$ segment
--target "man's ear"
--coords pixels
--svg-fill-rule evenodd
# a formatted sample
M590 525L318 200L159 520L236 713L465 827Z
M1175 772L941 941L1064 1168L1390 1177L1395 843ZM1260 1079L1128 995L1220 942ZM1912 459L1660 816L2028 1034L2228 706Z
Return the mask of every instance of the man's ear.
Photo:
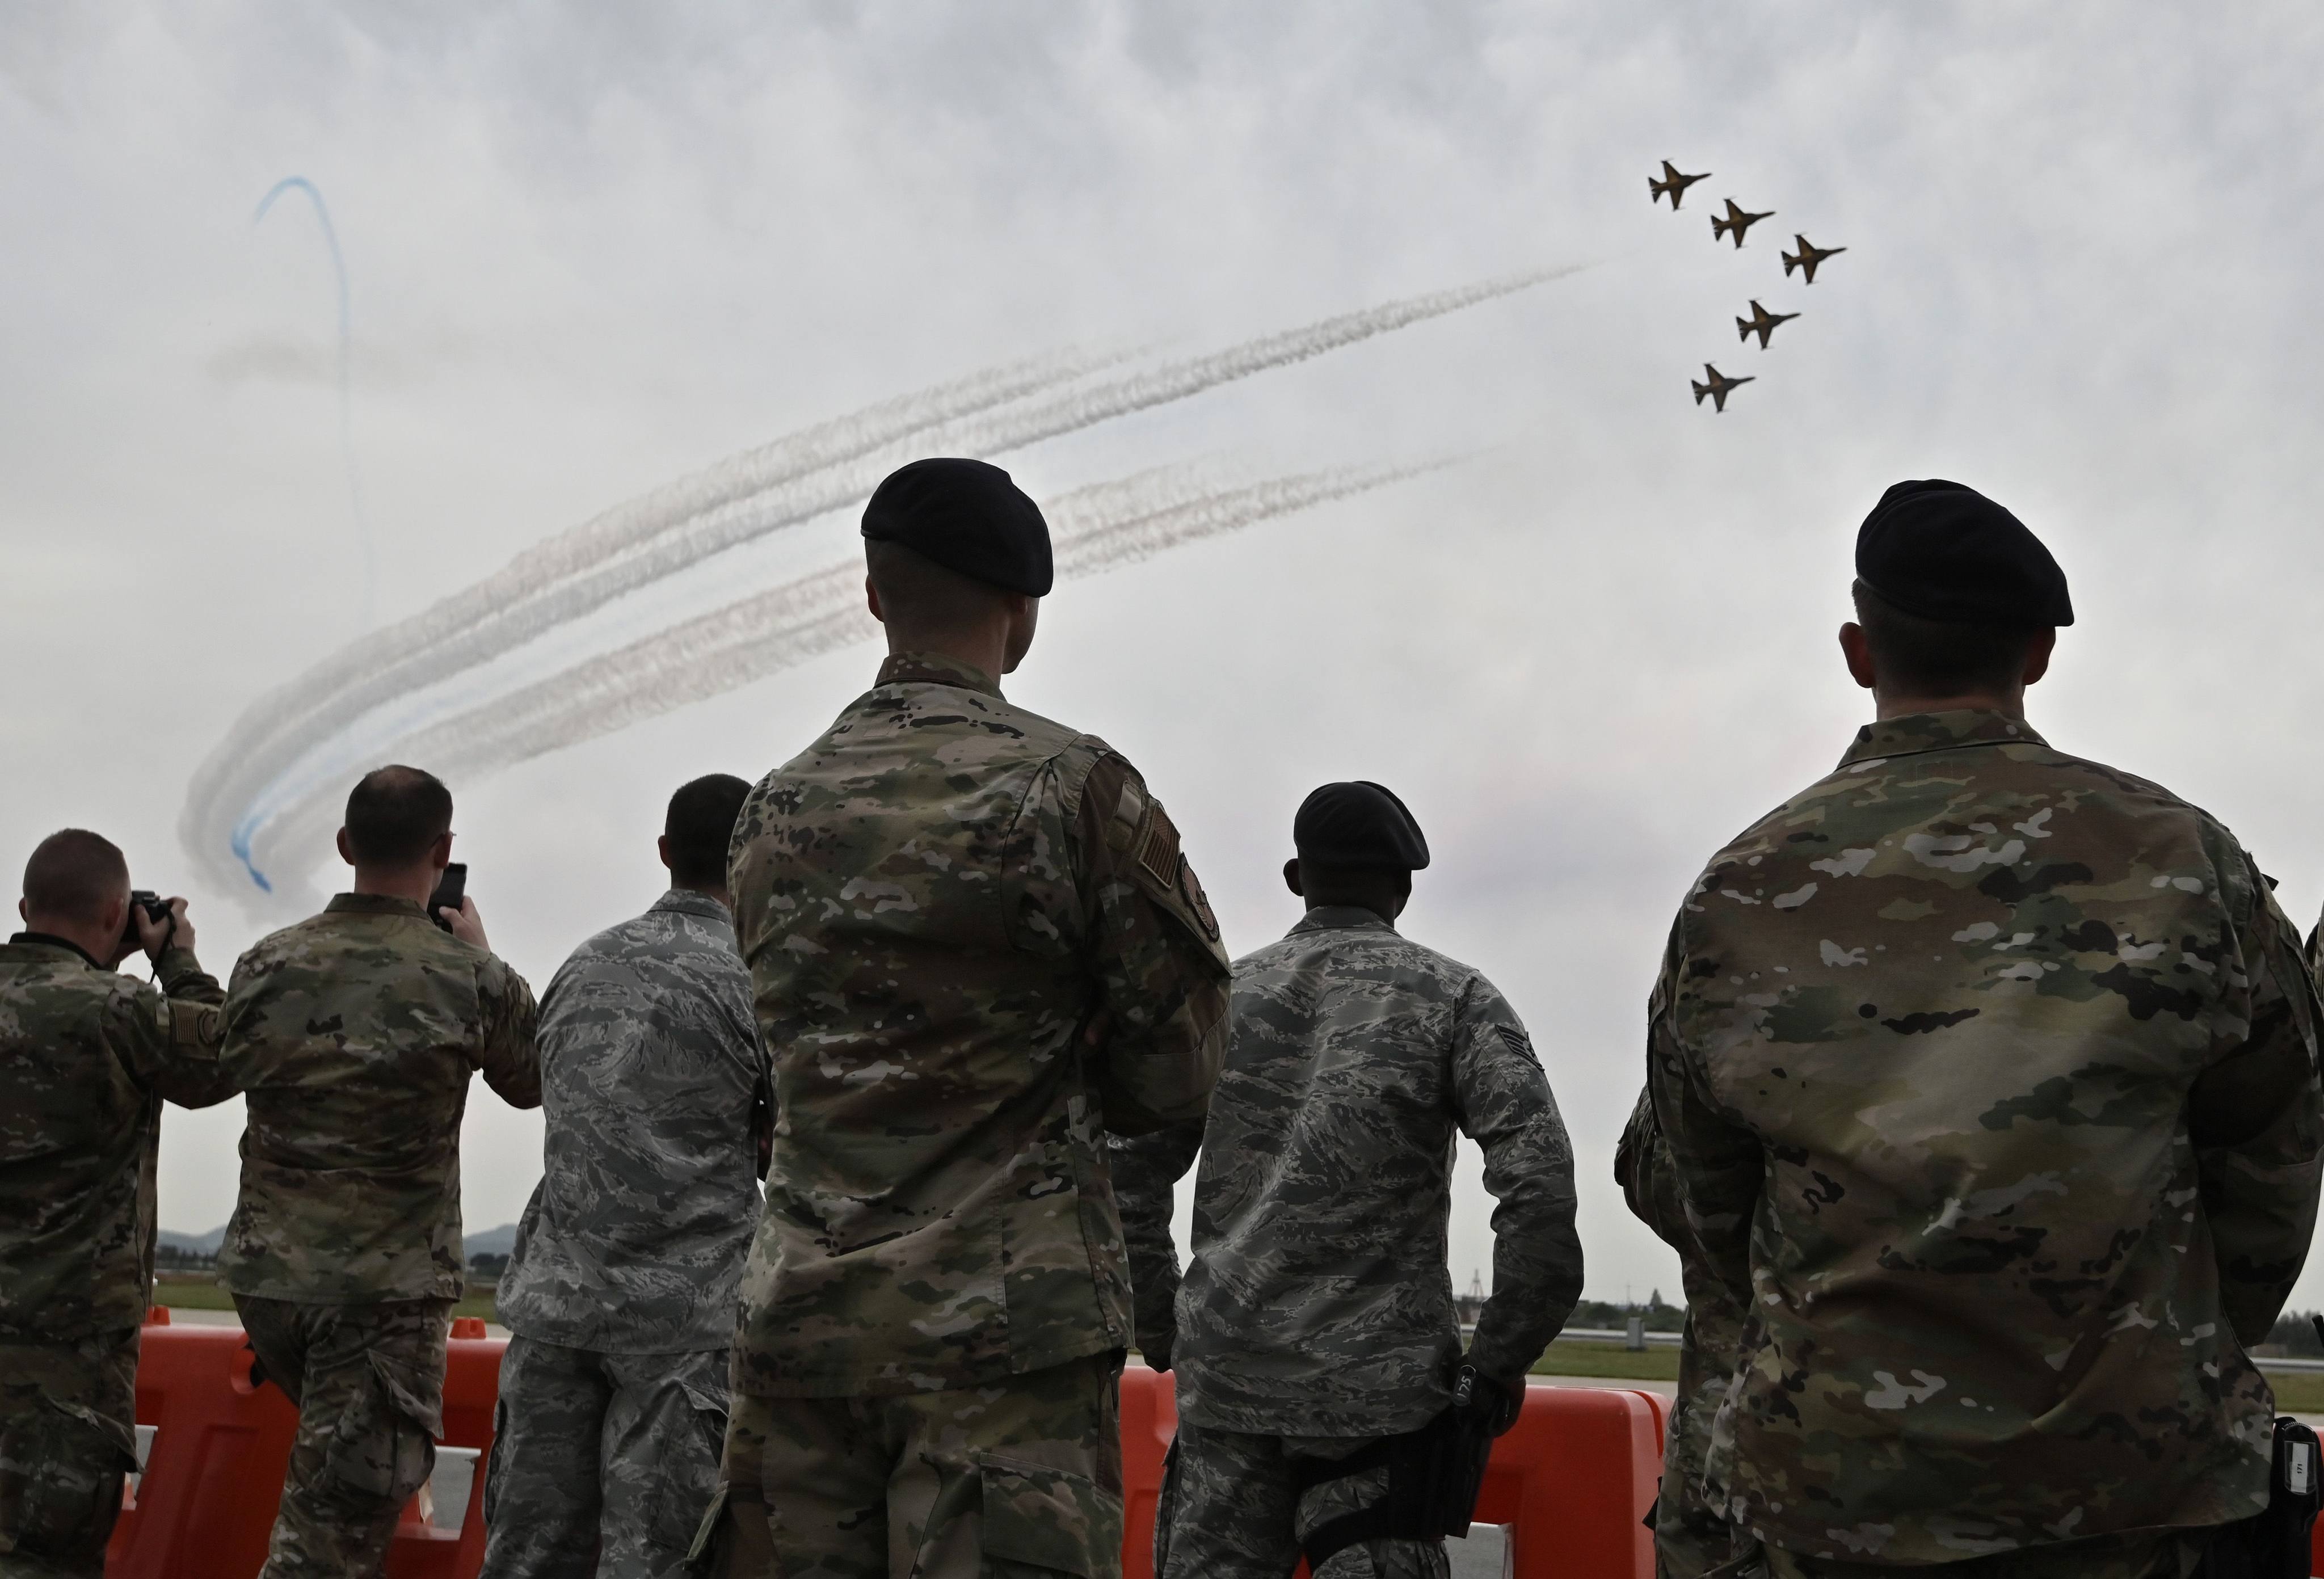
M1862 627L1855 622L1847 622L1840 627L1838 635L1847 666L1853 679L1861 688L1873 689L1876 686L1876 674L1868 642Z
M1283 874L1286 888L1295 895L1305 898L1298 859L1295 857L1285 863Z
M26 901L20 898L17 909L21 919L29 924L29 913Z
M659 837L657 843L657 849L661 864L667 869L674 870L671 861L668 836L665 835Z
M437 839L429 851L429 862L431 867L440 872L449 864L454 836L453 833L447 830Z
M2045 676L2054 651L2057 633L2055 627L2042 631L2029 645L2021 684L2031 687Z
M884 624L885 621L879 593L872 577L867 574L864 584L868 611L874 619Z
M336 845L338 854L346 863L352 867L357 864L356 859L353 852L346 829L343 826L337 834Z
M108 901L97 928L107 936L117 937L126 929L128 919L129 896L124 892Z

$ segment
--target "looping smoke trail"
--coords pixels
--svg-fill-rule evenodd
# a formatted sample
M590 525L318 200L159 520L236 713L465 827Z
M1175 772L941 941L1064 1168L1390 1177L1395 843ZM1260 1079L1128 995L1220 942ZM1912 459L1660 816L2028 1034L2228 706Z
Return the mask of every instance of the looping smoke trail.
M392 757L427 762L440 775L469 780L740 687L836 649L872 639L880 629L862 605L862 564L849 561L799 577L581 663L510 695L374 744L369 755L328 776L268 819L261 854L297 864L295 852L314 850L329 835L347 775ZM1169 466L1063 495L1049 509L1061 577L1102 573L1182 545L1411 477L1453 462L1440 459L1395 467L1341 468L1225 488L1205 482L1194 467Z
M328 250L334 272L337 296L337 374L340 439L353 525L364 570L363 624L369 629L376 618L376 557L362 503L352 431L351 338L350 289L343 253L325 201L318 188L306 178L293 175L278 181L259 201L251 218L254 228L262 222L278 198L288 190L300 190L309 199Z
M222 877L232 870L229 849L262 889L268 885L254 851L261 830L297 792L290 775L368 713L435 681L480 664L642 586L733 547L860 501L887 469L917 453L997 454L1175 400L1578 272L1575 266L1536 271L1382 304L1076 390L1066 387L1103 360L1061 358L1007 367L806 430L633 502L521 556L495 576L338 653L252 706L196 773L180 832L191 855Z

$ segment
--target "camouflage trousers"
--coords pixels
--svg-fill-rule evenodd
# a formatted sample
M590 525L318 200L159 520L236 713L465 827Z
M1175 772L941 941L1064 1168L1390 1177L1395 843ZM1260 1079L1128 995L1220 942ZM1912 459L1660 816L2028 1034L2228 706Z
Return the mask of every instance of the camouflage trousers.
M1121 1356L1111 1353L1021 1375L991 1386L908 1395L823 1399L737 1395L728 1429L720 1491L702 1533L713 1579L1033 1579L1063 1574L1119 1579L1123 1531L1118 1391Z
M401 1510L433 1471L435 1437L440 1430L450 1301L405 1300L341 1306L290 1302L235 1294L234 1297L259 1364L300 1409L299 1425L262 1579L369 1579L379 1574Z
M1895 1579L1902 1574L1927 1579L2190 1579L2199 1572L2210 1530L2175 1534L2147 1532L2013 1551L1948 1564L1907 1569L1857 1561L1816 1557L1769 1548L1757 1548L1730 1571L1744 1579Z
M1388 1495L1389 1470L1385 1466L1300 1490L1295 1458L1342 1459L1378 1440L1370 1437L1287 1437L1226 1431L1194 1426L1182 1421L1167 1459L1156 1527L1154 1568L1157 1579L1286 1579L1300 1558L1302 1545L1321 1525L1375 1505ZM1313 1579L1445 1579L1450 1568L1443 1539L1383 1538L1356 1542L1328 1557Z
M120 1510L124 1474L134 1463L134 1379L141 1333L134 1327L73 1341L32 1342L0 1336L0 1579L97 1579L103 1573L105 1549Z
M513 1336L504 1351L483 1509L489 1531L480 1579L671 1579L683 1573L686 1554L716 1490L727 1416L728 1358L725 1350L638 1355L604 1353Z

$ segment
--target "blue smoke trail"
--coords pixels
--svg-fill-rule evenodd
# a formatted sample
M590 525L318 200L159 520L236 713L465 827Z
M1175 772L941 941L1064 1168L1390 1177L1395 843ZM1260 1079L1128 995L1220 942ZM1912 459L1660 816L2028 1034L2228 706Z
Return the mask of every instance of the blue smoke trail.
M351 318L348 278L340 245L322 194L309 179L295 175L278 181L261 199L253 214L253 226L261 223L278 198L292 189L303 192L312 204L332 261L337 289L337 374L340 436L353 522L364 568L363 627L367 630L375 623L376 570L374 552L362 505L352 436ZM265 888L265 881L254 868L251 874Z

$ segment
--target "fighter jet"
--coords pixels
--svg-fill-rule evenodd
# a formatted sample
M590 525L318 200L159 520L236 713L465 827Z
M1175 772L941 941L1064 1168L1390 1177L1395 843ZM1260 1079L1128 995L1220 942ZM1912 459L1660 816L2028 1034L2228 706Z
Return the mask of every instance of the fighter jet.
M1731 234L1738 250L1743 245L1745 233L1750 226L1757 221L1773 216L1774 211L1752 213L1740 209L1732 198L1725 199L1727 213L1723 218L1715 215L1711 218L1715 243L1721 235Z
M1782 254L1785 277L1789 277L1795 268L1804 269L1806 284L1813 284L1817 265L1826 258L1846 251L1846 247L1817 249L1802 235L1794 235L1799 249L1798 254Z
M1650 203L1662 197L1668 196L1674 211L1680 208L1683 191L1693 183L1708 178L1712 171L1696 175L1682 174L1668 160L1662 161L1664 178L1658 180L1649 176Z
M1755 374L1733 379L1723 375L1712 365L1706 362L1705 369L1709 383L1690 381L1698 407L1706 394L1713 399L1716 411L1723 412L1725 400L1729 392L1743 383L1754 381Z
M1773 330L1779 323L1797 318L1799 313L1770 314L1755 298L1749 304L1753 309L1753 317L1748 320L1738 317L1738 339L1748 341L1753 332L1759 334L1763 350L1767 348Z

